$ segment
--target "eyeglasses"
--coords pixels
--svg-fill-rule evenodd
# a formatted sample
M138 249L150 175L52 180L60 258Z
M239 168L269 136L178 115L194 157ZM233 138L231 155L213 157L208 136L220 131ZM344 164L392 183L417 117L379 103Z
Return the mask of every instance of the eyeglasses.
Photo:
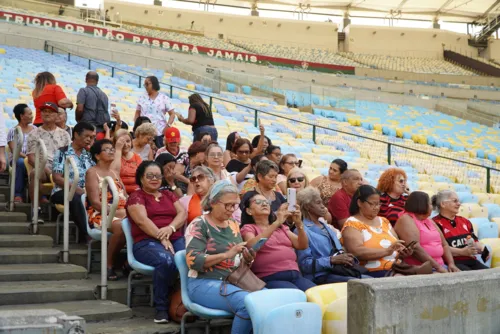
M219 158L223 157L223 153L209 153L209 155L208 156L212 158Z
M191 184L192 183L203 182L206 178L207 177L203 174L200 174L196 176L193 175L190 179Z
M219 202L219 203L224 205L225 210L229 211L233 211L237 210L238 206L239 208L239 203L229 203Z
M381 203L380 202L374 203L373 203L369 201L364 201L367 203L373 208L380 207L381 205Z
M401 185L402 184L406 183L406 179L403 178L398 181Z
M294 162L285 162L285 164L287 164L295 166L300 166L300 162L296 161L292 161Z
M303 177L299 177L295 178L289 178L289 182L292 183L300 182L304 182L305 178Z
M250 152L249 150L239 150L235 153L243 155L247 155L251 153Z
M154 180L152 179L160 180L162 179L162 175L161 174L157 174L147 173L145 176L146 179L149 180Z
M459 204L461 203L459 199L448 199L450 200L446 200L442 202L451 202L455 204Z
M113 147L109 148L102 149L102 151L108 154L113 153L115 153L116 149L115 151L115 148L111 148Z
M258 205L265 206L270 206L270 204L268 200L262 199L256 199L252 201L254 203Z

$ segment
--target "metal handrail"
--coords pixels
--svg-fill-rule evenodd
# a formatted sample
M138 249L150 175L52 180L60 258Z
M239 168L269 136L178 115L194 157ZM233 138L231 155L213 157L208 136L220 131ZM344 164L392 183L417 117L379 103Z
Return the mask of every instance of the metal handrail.
M17 161L19 157L21 150L24 144L24 135L20 126L16 126L14 132L13 140L14 146L12 153L12 167L11 165L12 170L11 177L10 192L9 211L13 213L15 205L14 199L15 197L15 183L17 171Z
M114 181L109 175L103 179L101 190L101 260L101 299L106 301L107 297L107 248L108 244L107 240L108 236L108 228L111 224L115 215L118 203L118 192ZM107 194L108 190L108 186L113 196L113 201L110 207L109 216L107 212L108 196Z
M63 230L63 262L68 264L69 260L69 202L73 199L80 177L78 169L75 161L73 157L70 156L66 158L64 166L64 217ZM73 180L70 189L70 179L69 181L70 167L73 171Z
M33 210L32 227L31 232L36 235L38 231L38 210L39 202L40 174L44 171L47 159L47 150L45 145L42 139L37 139L36 143L35 154L35 173L33 182L35 182L34 187Z

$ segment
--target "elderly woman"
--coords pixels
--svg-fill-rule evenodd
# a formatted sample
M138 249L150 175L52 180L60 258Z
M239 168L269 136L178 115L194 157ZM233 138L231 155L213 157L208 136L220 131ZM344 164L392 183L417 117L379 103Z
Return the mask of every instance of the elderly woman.
M279 165L279 174L277 178L277 183L280 188L282 193L286 194L287 182L287 177L290 171L291 170L296 167L300 167L300 163L295 154L285 154L280 161Z
M115 150L111 141L104 139L94 143L90 150L91 155L96 165L87 170L85 180L85 188L87 195L87 201L88 205L87 209L88 221L89 225L94 228L100 228L102 221L101 213L102 211L102 184L105 177L109 176L113 179L118 192L119 199L117 209L111 225L107 227L112 233L109 241L107 257L107 272L108 280L112 281L119 279L114 269L115 262L120 251L125 246L125 238L121 226L121 220L126 217L125 207L127 196L124 186L119 177L120 171L113 163L115 156ZM113 197L112 193L108 189L108 202L112 203ZM111 208L108 204L108 213ZM123 269L128 272L128 267Z
M345 249L359 259L361 265L368 269L370 277L384 277L392 267L398 253L400 257L404 258L411 255L412 251L403 246L392 226L386 218L380 217L378 215L380 207L380 194L375 188L369 185L362 185L355 193L352 199L349 210L351 215L344 224L342 231L343 242Z
M266 287L270 289L283 288L299 289L303 291L315 286L313 282L303 277L299 270L295 250L305 250L308 246L308 239L303 227L300 211L289 212L286 204L282 205L277 212L277 216L274 222L270 221L271 208L267 199L263 196L254 192L252 196L247 196L241 205L242 215L242 226L241 233L249 248L263 238L269 239L258 251L251 269L260 278L266 283ZM284 223L290 216L299 234L295 235Z
M298 168L294 168L288 173L287 180L287 186L288 188L292 188L297 190L297 193L309 186L308 178L305 174L302 169Z
M156 135L156 126L151 123L144 123L138 127L135 131L134 135L134 139L132 141L133 152L137 154L141 157L142 161L153 160L154 156L150 143L152 143Z
M135 258L140 262L155 268L153 275L154 295L154 302L156 310L155 323L168 323L168 297L169 289L177 278L176 268L174 262L174 255L176 251L185 249L185 243L182 228L186 219L186 212L174 194L167 190L160 190L163 176L161 167L155 161L145 161L140 164L137 170L136 181L140 188L131 194L126 205L128 215L131 225L134 242L133 251Z
M269 160L263 155L257 155L251 159L251 166L250 170L246 176L246 180L241 188L240 193L240 197L242 197L249 191L253 191L257 185L257 182L255 177L255 173L258 163L265 160ZM276 185L274 190L278 192L282 193L281 192L280 188Z
M404 170L397 168L390 168L383 172L378 181L377 190L381 192L380 201L381 205L379 215L388 219L390 223L394 226L400 215L404 210L405 204L410 191L407 182L407 176Z
M411 265L420 265L426 261L430 261L434 270L440 273L455 272L460 271L455 264L450 248L446 240L437 225L429 218L432 212L432 207L430 199L427 193L418 191L410 193L405 204L405 210L396 222L395 229L398 236L408 244L413 241L417 241L413 251L413 255L406 258L405 262Z
M113 163L113 167L119 170L121 180L123 181L127 194L130 194L138 188L136 181L136 171L142 160L140 156L132 150L132 139L128 131L124 129L120 129L115 134L113 140L116 152L115 156L115 160Z
M311 185L318 188L324 205L327 206L330 199L336 191L342 187L341 180L341 175L348 169L348 165L344 160L340 159L334 159L330 165L329 170L327 176L319 176L312 180Z
M240 233L239 223L231 217L240 204L237 188L228 181L223 180L215 183L202 202L203 211L209 212L194 220L189 226L186 232L187 247L186 252L186 262L190 269L187 288L189 296L193 302L209 308L222 309L236 314L232 324L231 334L249 334L252 330L252 324L245 306L244 301L249 292L229 283L224 284L222 281L238 268L240 261L253 262L255 252L247 250ZM221 296L221 289L225 289L225 296Z
M477 241L478 239L474 232L472 223L466 218L458 215L461 204L456 193L450 190L442 190L432 197L432 203L433 207L439 214L433 218L434 221L441 230L445 238L448 243L456 265L462 271L489 269L484 264L477 260L476 255L483 252L485 246ZM473 245L468 245L469 239L472 240Z
M155 126L157 130L155 141L157 147L163 147L163 134L164 130L172 125L175 119L175 115L174 108L169 97L166 94L160 93L160 85L158 79L154 76L145 77L144 85L146 93L140 97L137 102L136 113L135 111L134 122L138 117L143 116L148 117ZM169 120L167 122L165 116L168 112L169 116Z
M273 162L268 160L263 160L258 163L256 167L255 176L256 184L254 188L246 193L243 197L243 202L245 202L249 197L253 197L255 193L258 193L265 197L271 205L272 212L277 212L281 205L287 201L282 194L276 190L276 182L279 169L277 165Z
M356 260L352 254L345 253L339 240L340 232L327 223L323 218L326 214L327 210L323 203L318 190L313 187L307 187L297 195L297 202L303 215L304 225L304 230L308 237L309 243L309 247L303 250L298 251L298 264L304 276L317 284L322 284L344 282L356 278L365 278L361 272L355 271L354 265ZM299 233L296 229L295 233ZM349 270L351 270L351 276Z
M216 181L230 179L231 177L228 171L224 169L222 164L223 162L223 152L222 148L216 143L211 143L207 148L205 152L205 162L208 167L215 173Z

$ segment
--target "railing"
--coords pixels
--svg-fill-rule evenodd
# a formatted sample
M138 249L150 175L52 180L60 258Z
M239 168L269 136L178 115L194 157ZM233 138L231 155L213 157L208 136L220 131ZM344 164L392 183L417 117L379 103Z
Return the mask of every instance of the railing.
M259 113L287 120L298 124L307 125L312 127L312 140L316 144L317 129L323 129L363 139L382 144L387 145L387 162L390 166L394 162L391 157L391 148L399 148L436 158L440 158L464 164L470 166L484 168L486 171L486 192L491 192L491 171L500 172L500 170L495 168L448 157L432 153L402 145L386 141L344 131L328 127L318 125L298 120L271 112L263 110L230 100L207 93L196 91L169 83L159 82L163 85L169 87L169 95L172 99L174 88L191 93L196 93L209 99L209 105L211 110L215 101L218 101L232 104L238 107L249 109L254 111L254 127L258 127ZM142 80L148 76L127 71L103 62L81 56L74 54L78 57L88 59L88 68L91 69L92 63L99 64L111 68L111 76L114 77L115 71L124 72L138 77L138 87L142 88ZM45 43L45 51L54 54L54 50L59 50L68 55L68 62L71 58L71 52L50 44L47 40Z
M35 154L35 164L34 184L34 198L32 199L33 203L33 215L31 227L31 231L34 235L38 233L38 211L39 203L40 181L39 183L41 173L44 172L45 167L47 159L47 150L45 145L42 139L38 139L36 143Z
M14 199L15 197L15 184L17 169L17 161L19 158L20 153L24 143L24 137L21 127L17 126L14 133L14 147L12 153L12 167L11 165L12 171L11 176L10 193L10 197L8 210L13 213L15 205Z
M64 168L64 208L63 243L63 263L69 263L69 203L73 198L80 178L78 169L75 161L73 157L67 157L65 161ZM73 171L73 180L70 189L70 167Z
M101 199L102 197L101 206L101 286L100 284L101 292L101 300L107 300L107 250L108 244L107 240L108 236L108 228L112 223L117 207L119 198L117 189L113 179L109 176L106 176L103 181L101 191ZM110 207L110 211L108 215L108 186L113 196L113 201Z

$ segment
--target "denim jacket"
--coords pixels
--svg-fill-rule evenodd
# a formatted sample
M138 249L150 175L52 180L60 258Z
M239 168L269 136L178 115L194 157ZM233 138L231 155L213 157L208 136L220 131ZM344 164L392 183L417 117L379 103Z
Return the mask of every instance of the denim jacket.
M304 219L304 230L308 236L309 244L309 248L297 251L298 261L299 267L304 277L313 280L313 261L316 261L316 269L315 278L325 275L331 267L330 256L332 256L332 247L330 239L333 240L338 251L342 250L341 244L334 230L325 223L320 221L320 223L324 226L324 230L315 225L310 219ZM326 231L330 237L327 237L324 233ZM297 228L294 233L298 233Z

